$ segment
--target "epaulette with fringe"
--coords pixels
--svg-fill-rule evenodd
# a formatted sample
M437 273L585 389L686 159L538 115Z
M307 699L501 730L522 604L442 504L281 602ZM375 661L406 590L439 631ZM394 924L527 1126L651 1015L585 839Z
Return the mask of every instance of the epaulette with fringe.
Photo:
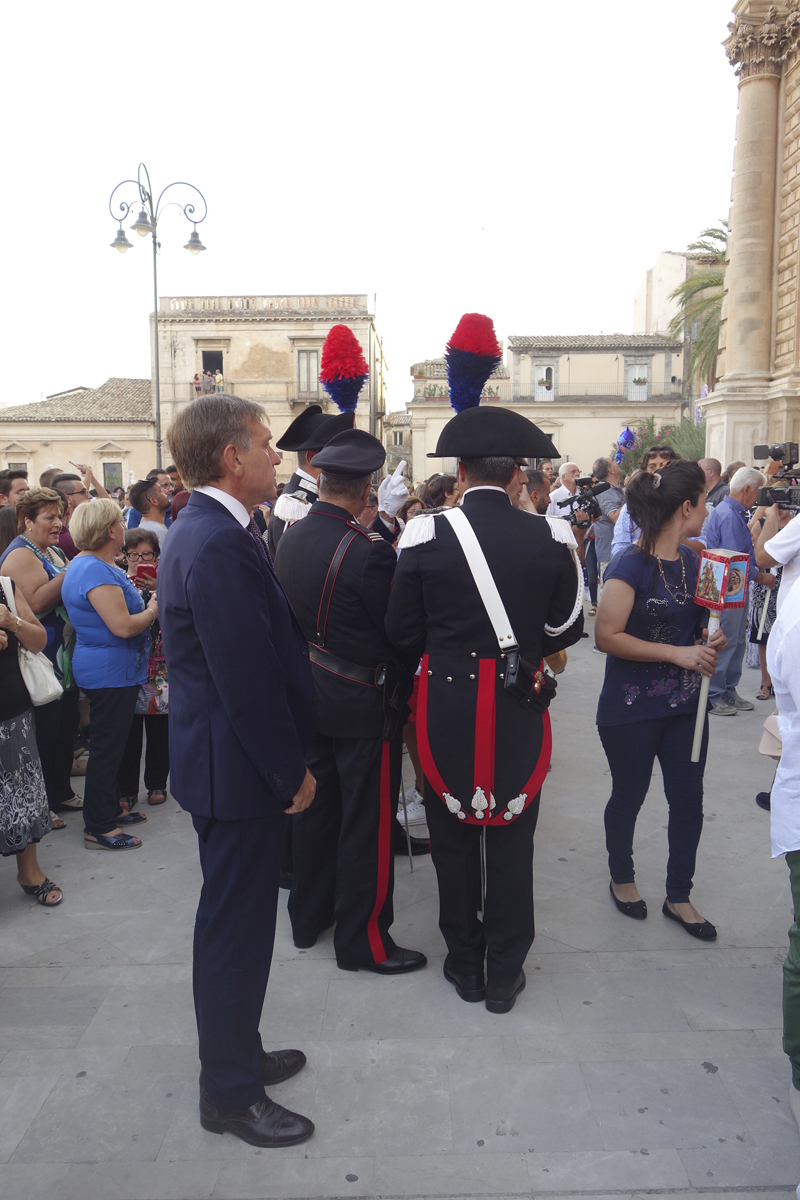
M548 523L553 539L562 544L566 545L571 549L577 550L577 543L569 521L561 517L547 516L545 518Z
M290 493L284 492L277 500L273 510L274 515L287 524L294 523L308 515L311 507L310 502L304 498L305 494L301 491Z
M417 546L435 539L435 516L426 514L421 514L411 518L407 523L398 543L398 550L406 549Z

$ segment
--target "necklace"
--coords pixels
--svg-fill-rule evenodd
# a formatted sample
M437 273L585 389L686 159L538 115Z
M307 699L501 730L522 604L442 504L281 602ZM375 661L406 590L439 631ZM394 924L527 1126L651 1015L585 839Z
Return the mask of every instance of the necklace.
M29 549L37 555L42 561L46 561L51 565L61 570L64 565L58 557L53 555L49 546L44 552L29 539L24 535L20 535L22 540Z
M682 574L681 583L674 592L666 580L661 559L658 555L655 555L662 583L668 595L679 605L684 605L690 602L691 598L688 593L686 585L686 579L685 564L683 556L679 554Z

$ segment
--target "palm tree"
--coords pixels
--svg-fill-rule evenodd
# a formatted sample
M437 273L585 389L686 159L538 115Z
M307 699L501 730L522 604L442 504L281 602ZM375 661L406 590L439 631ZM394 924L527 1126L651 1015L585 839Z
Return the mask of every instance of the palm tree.
M704 254L703 264L671 293L670 298L678 301L679 311L670 323L669 332L674 338L684 334L691 345L689 368L690 378L699 377L712 391L716 381L716 368L718 353L727 246L730 231L727 221L721 220L717 226L703 230L696 241L690 244L686 251ZM696 334L692 337L692 332L696 327Z

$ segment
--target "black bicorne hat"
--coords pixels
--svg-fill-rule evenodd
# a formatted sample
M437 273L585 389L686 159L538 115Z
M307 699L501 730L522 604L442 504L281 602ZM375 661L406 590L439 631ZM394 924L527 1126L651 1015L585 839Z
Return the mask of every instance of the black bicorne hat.
M444 428L438 440L435 452L426 456L432 458L454 457L459 458L499 457L559 458L557 449L547 435L525 416L508 409L493 406L466 408L450 420Z
M339 433L328 441L324 448L314 457L314 465L327 475L345 478L358 478L363 477L379 469L385 462L386 452L380 441L366 431L356 428L352 428Z
M350 411L333 415L325 414L319 404L312 404L299 414L276 443L277 450L301 452L321 449L336 434L354 427L354 413Z

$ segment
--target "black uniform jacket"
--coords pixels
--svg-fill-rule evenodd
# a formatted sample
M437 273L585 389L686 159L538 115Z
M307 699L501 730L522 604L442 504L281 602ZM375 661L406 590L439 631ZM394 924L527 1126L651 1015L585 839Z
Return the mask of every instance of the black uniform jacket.
M382 664L410 659L393 651L386 635L384 623L397 560L391 545L381 534L362 528L346 509L318 500L310 509L307 517L283 531L275 561L276 571L308 641L317 644L319 610L329 568L342 538L351 530L357 531L338 569L322 637L324 649L341 660L374 670ZM383 696L377 685L355 681L314 664L319 732L332 737L380 737L383 729Z
M445 516L413 518L434 523L434 538L401 550L386 621L388 637L397 648L423 656L417 711L418 748L425 777L456 818L472 823L505 825L512 822L538 794L549 764L551 747L550 724L546 707L535 700L523 704L504 689L504 657L456 535ZM583 627L582 612L561 636L547 636L545 623L555 630L571 618L577 596L579 578L570 548L555 539L547 519L514 508L503 490L480 488L466 491L462 508L478 539L502 599L523 658L538 668L543 658L578 641Z

